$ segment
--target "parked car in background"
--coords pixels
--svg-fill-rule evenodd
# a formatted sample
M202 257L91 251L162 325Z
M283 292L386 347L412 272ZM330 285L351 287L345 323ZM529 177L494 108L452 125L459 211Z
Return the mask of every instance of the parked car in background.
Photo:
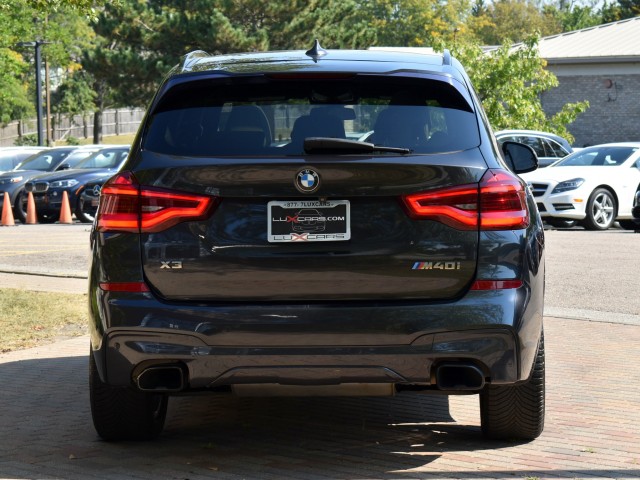
M102 186L107 180L113 176L113 172L110 172L102 176L89 181L85 185L81 192L78 200L78 204L76 208L76 217L83 222L89 223L93 222L98 208L101 190Z
M502 130L495 133L496 138L500 145L506 141L512 141L525 144L533 148L538 157L539 167L545 167L573 152L573 149L567 140L553 133L531 130Z
M482 432L489 438L532 440L542 432L544 421L544 341L543 337L544 231L532 195L518 174L538 167L532 148L506 141L501 154L462 65L447 52L436 55L321 49L317 42L311 50L210 56L201 51L187 55L163 82L150 105L131 153L120 171L104 184L91 236L89 388L92 417L97 433L106 440L147 439L159 435L164 426L168 396L225 392L240 395L347 395L478 394ZM361 133L373 130L371 142L357 141Z
M634 205L633 210L632 208L633 223L628 226L629 227L633 227L636 233L640 233L640 189L636 194ZM631 229L633 228L626 228Z
M623 228L633 229L632 210L636 193L640 188L640 142L601 144L582 149L568 156L549 167L521 175L532 190L542 218L550 224L562 226L565 221L577 220L585 228L593 230L607 230L617 220Z
M88 145L84 146L69 146L48 148L25 159L16 166L14 170L0 174L0 210L4 201L4 193L8 192L13 211L14 217L24 223L26 219L26 198L23 194L25 184L32 177L47 172L69 169L88 156L104 147L100 145Z
M86 183L93 179L104 176L109 173L114 174L126 158L130 147L126 145L103 147L103 148L77 163L73 169L42 174L32 177L25 185L25 192L32 192L34 197L38 220L43 223L53 222L59 218L62 202L63 192L67 192L71 210L80 221L89 222L93 220L85 217L79 207L78 199Z
M34 154L44 150L48 147L19 146L21 147L0 147L0 173L12 170L22 161L26 158Z

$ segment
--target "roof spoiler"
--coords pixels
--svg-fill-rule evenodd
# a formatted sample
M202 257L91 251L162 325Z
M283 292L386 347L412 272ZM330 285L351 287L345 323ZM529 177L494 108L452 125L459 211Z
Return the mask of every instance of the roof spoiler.
M195 50L183 56L178 66L179 71L182 73L191 71L193 67L200 59L210 57L210 54L202 50Z

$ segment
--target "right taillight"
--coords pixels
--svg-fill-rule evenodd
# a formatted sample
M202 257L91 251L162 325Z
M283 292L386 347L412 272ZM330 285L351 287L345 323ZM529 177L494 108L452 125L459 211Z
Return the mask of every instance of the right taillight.
M219 197L214 197L139 185L132 172L122 172L105 183L101 190L101 197L96 218L96 227L98 231L119 231L141 233L153 233L168 229L180 222L202 220L206 218L211 214L211 210L219 203Z
M428 219L440 222L460 230L506 230L526 228L529 224L529 212L527 207L525 186L519 178L506 171L488 170L477 185L471 184L446 188L433 191L407 195L402 198L411 217L417 219Z

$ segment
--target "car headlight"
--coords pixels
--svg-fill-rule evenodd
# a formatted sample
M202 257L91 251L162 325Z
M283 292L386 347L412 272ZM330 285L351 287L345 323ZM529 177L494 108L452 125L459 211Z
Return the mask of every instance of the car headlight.
M25 178L22 176L14 176L16 177L12 177L9 179L9 183L17 183L23 180Z
M553 194L560 193L577 189L586 181L582 178L576 178L558 183L551 193Z
M76 179L67 179L69 180L65 180L55 181L50 183L50 188L71 188L75 186L79 183Z

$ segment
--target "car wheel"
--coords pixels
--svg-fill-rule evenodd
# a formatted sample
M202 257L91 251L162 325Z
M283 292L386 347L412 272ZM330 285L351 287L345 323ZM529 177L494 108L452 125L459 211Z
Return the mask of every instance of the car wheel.
M617 213L617 206L616 201L613 195L609 190L602 188L597 188L591 195L588 201L586 211L587 215L583 222L583 226L589 230L606 230L612 226L615 220Z
M545 368L544 335L540 339L535 361L530 378L524 383L512 386L490 385L486 387L480 395L481 430L484 436L493 439L533 440L539 436L543 430L545 410Z
M640 228L640 223L636 223L635 221L631 220L618 220L620 227L626 230L635 230L639 228Z
M82 195L79 195L75 211L75 215L78 220L84 223L93 223L96 214L97 208L91 206L90 202L85 202L85 201Z
M91 410L94 426L97 432L106 441L129 440L148 440L157 437L163 429L167 412L168 398L164 395L146 393L138 391L131 387L114 387L102 382L98 373L93 353L90 353L89 377L90 399Z
M26 223L27 209L27 197L26 193L23 189L18 192L14 204L14 217L22 223L24 224Z
M38 213L37 215L38 221L39 223L46 224L50 224L56 222L58 219L58 215L50 214L44 214Z
M548 224L556 228L570 228L574 227L577 223L577 221L573 220L569 220L558 218L546 218L545 221Z

